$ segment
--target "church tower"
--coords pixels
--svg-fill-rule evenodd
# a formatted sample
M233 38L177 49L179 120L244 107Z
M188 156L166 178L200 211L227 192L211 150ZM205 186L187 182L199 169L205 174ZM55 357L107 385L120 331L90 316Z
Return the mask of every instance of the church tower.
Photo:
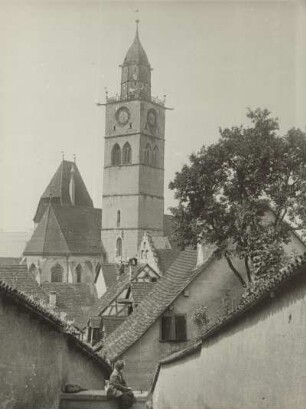
M106 98L106 119L105 134L102 215L102 240L108 262L122 261L137 255L138 246L145 231L149 232L152 236L163 236L164 195L164 147L165 113L164 101L151 97L151 67L144 49L140 41L137 25L135 38L126 55L121 68L121 89L120 96Z

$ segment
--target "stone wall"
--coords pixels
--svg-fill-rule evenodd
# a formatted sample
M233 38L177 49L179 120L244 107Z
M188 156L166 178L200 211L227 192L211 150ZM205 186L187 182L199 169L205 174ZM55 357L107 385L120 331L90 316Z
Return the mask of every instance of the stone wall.
M25 309L20 305L16 304L11 300L1 293L0 298L0 332L1 336L0 349L0 395L1 409L53 409L58 408L60 392L65 383L78 384L86 388L104 389L105 369L88 355L72 343L68 342L69 338L43 319Z
M301 409L306 407L306 391L305 387L306 377L306 346L305 342L306 332L306 276L305 271L284 288L276 293L274 297L262 302L216 335L204 340L201 350L186 357L167 364L162 364L153 395L154 409L169 409L190 407L211 409L272 408Z

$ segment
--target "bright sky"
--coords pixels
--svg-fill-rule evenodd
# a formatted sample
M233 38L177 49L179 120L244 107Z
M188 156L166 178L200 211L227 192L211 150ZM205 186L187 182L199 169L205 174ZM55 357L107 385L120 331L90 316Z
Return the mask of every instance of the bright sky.
M140 25L140 37L154 71L152 75L152 94L157 97L167 93L167 104L174 111L167 111L166 123L165 190L165 208L174 204L172 194L167 188L169 182L186 161L189 154L218 138L218 128L240 124L245 121L246 107L266 107L279 117L283 132L294 125L305 129L306 87L306 7L304 1L216 1L212 2L168 1L112 2L80 0L65 0L23 1L0 0L0 195L0 229L8 231L22 231L30 229L39 198L61 161L61 151L65 151L65 158L69 160L76 154L78 166L96 206L101 208L102 186L104 122L104 108L95 106L96 101L104 102L104 87L108 88L110 95L119 91L120 76L119 67L135 35L135 9L139 9Z

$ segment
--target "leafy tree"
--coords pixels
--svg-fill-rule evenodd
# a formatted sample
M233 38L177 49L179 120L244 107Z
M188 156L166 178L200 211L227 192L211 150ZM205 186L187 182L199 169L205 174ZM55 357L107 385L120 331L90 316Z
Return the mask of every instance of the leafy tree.
M283 247L284 243L288 243L291 226L287 222L305 234L306 218L306 134L298 129L292 129L284 136L279 135L278 119L272 118L268 110L257 109L248 111L247 116L251 122L250 126L244 126L220 129L221 137L218 142L207 147L203 146L199 153L190 155L190 165L184 165L169 185L179 202L177 207L171 209L174 216L176 231L175 235L179 244L183 247L201 242L217 245L219 255L225 257L230 267L244 287L250 284L254 278L269 274L283 263L285 257ZM232 261L234 257L244 260L247 278L235 268Z

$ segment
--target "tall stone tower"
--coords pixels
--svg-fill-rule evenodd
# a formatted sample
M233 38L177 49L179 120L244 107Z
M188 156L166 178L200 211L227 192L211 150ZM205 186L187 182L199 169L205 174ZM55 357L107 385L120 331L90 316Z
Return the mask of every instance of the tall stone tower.
M102 240L106 253L108 262L120 261L135 256L144 231L148 232L153 236L163 236L164 195L164 147L165 113L164 101L151 97L151 67L145 51L140 42L137 21L137 25L135 38L125 57L122 66L120 96L106 98L106 120L105 135L102 213Z

